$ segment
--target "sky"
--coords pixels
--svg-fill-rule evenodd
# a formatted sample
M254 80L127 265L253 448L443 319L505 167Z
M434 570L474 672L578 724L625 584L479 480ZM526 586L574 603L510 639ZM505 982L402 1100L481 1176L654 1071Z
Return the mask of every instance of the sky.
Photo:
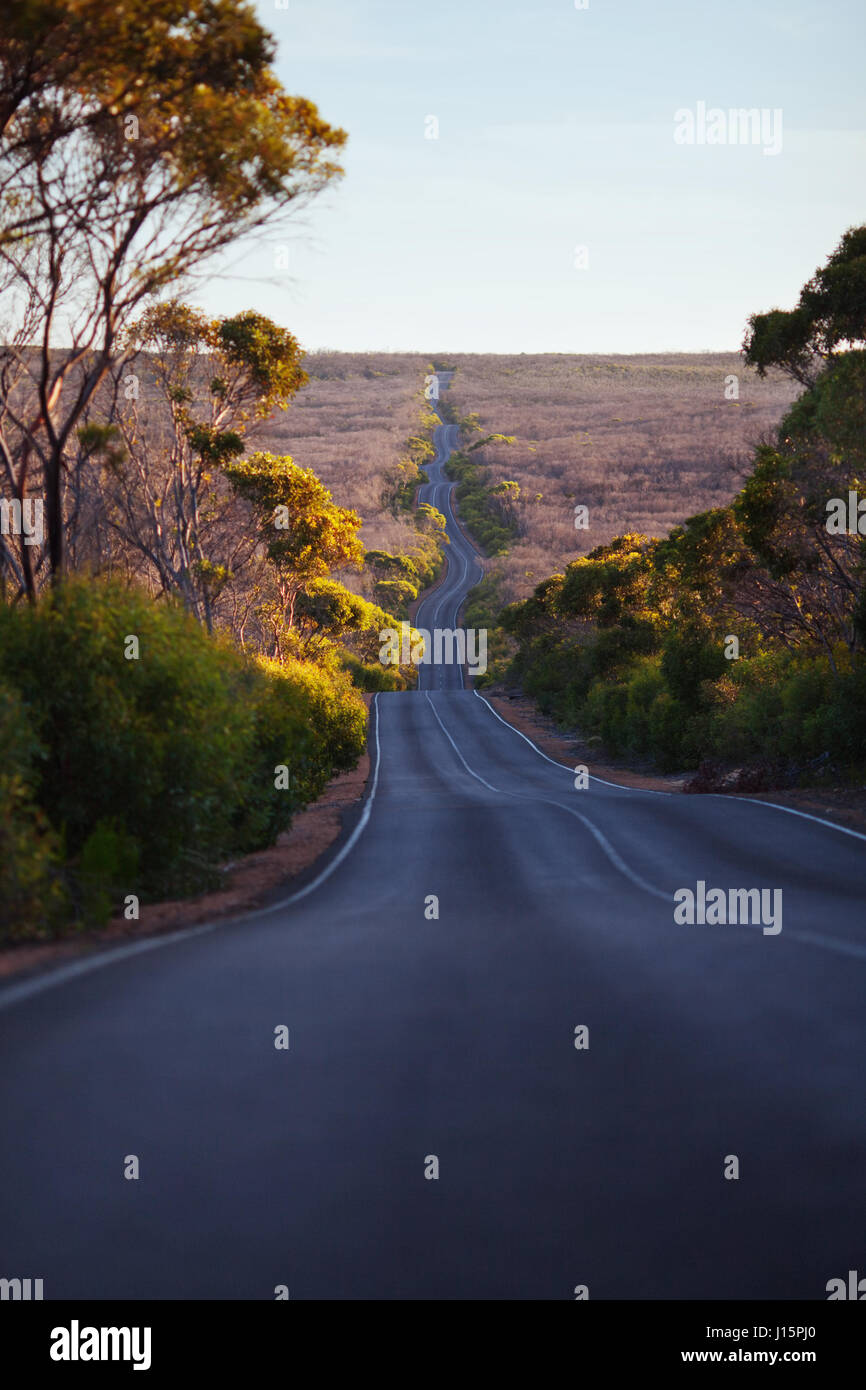
M348 131L343 180L318 197L285 232L246 244L196 298L211 313L257 308L290 329L308 349L462 352L663 352L737 349L750 313L793 304L801 286L833 249L846 227L866 221L866 7L861 0L666 0L587 0L473 0L257 0L260 18L278 41L277 73L287 90L315 101L324 119ZM727 114L742 107L765 113L754 144Z

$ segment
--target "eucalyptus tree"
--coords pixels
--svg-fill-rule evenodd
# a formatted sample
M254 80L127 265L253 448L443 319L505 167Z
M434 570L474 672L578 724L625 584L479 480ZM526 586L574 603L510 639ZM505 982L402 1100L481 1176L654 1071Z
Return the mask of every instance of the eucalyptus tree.
M4 497L20 506L37 491L45 501L45 550L34 558L34 548L0 536L0 562L12 586L34 598L46 571L56 583L65 568L66 475L80 424L118 354L125 332L151 301L203 269L230 246L301 206L342 172L335 160L346 134L324 122L312 101L286 93L273 73L274 41L244 0L35 0L6 0L0 19L0 461Z

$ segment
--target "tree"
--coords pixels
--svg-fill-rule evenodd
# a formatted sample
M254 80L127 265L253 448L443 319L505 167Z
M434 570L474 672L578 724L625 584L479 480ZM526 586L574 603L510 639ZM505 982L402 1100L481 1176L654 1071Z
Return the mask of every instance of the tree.
M382 604L387 604L392 611L402 617L408 617L408 605L418 597L418 590L417 586L404 579L381 579L374 584L373 593L376 600Z
M504 525L510 528L517 529L517 504L520 498L520 486L515 480L501 480L498 484L488 487L487 495L491 502L491 506L498 514L502 520Z
M329 579L319 579L311 582L307 588L298 594L295 607L295 622L303 644L304 656L312 657L328 649L330 643L339 642L364 662L376 662L382 643L383 630L398 628L398 619L381 607L352 592L339 582ZM412 628L410 641L417 641L419 634Z
M866 225L847 230L824 267L818 269L802 289L797 307L790 311L775 309L750 317L743 347L746 362L764 376L769 367L777 366L807 388L814 384L823 365L834 356L840 346L866 342Z
M244 451L244 436L276 408L283 408L308 378L301 367L302 351L292 334L253 311L216 321L175 300L152 306L129 331L126 355L111 370L112 395L108 416L123 447L123 458L110 461L104 475L103 496L109 522L128 550L138 555L160 592L180 594L189 610L210 629L213 625L214 606L226 584L250 562L255 547L243 509L222 475L223 466ZM130 383L135 387L130 400L124 398Z
M6 305L5 346L0 353L0 457L6 489L20 505L38 487L45 493L48 568L56 581L64 569L64 483L69 451L75 448L75 433L113 361L124 331L149 300L195 272L237 240L302 204L342 171L332 158L346 136L323 121L311 101L286 94L270 68L275 44L243 0L9 0L0 17L0 289ZM4 545L0 557L18 587L34 597L38 570L26 548Z
M377 581L393 579L403 580L417 589L418 577L417 567L410 557L381 550L370 550L365 553L365 566L373 572Z
M466 453L471 453L482 448L491 443L512 444L516 442L516 436L509 436L499 433L492 433L477 441L467 448Z
M224 470L234 489L251 505L258 520L258 533L274 575L277 599L263 607L262 618L271 630L273 655L282 658L285 633L294 627L297 597L316 580L326 578L331 572L350 567L361 568L365 551L357 534L362 523L357 513L337 506L326 488L311 470L302 469L289 457L259 451L229 465Z
M444 543L449 543L446 532L447 523L444 514L429 503L421 503L414 513L415 525L417 530L423 535L429 535Z

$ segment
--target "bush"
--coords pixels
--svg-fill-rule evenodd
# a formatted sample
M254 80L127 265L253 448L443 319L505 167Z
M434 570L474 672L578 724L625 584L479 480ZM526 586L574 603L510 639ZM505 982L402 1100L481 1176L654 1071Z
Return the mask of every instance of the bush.
M685 625L669 632L664 641L662 655L662 669L667 686L673 695L687 707L697 707L701 704L702 687L706 681L715 681L729 670L730 664L725 657L722 642L704 627Z
M29 773L34 799L65 843L72 900L80 920L95 920L126 892L150 898L198 890L214 880L216 863L227 854L263 847L288 825L295 810L318 794L334 771L352 766L364 747L366 710L345 673L292 660L284 667L246 657L223 639L212 637L172 603L155 604L139 590L71 581L32 608L0 608L0 667L27 707L42 754ZM283 763L292 773L288 789L275 787L276 768ZM139 659L125 659L129 637L138 639Z
M373 592L375 603L387 609L401 619L408 619L408 607L411 602L418 597L418 587L406 580L378 580L374 585Z
M111 820L100 820L83 845L79 858L77 879L79 914L85 926L102 926L110 917L113 905L137 879L139 852L138 843Z
M655 699L649 713L648 724L649 749L663 771L675 771L690 760L683 748L686 719L686 712L680 702L667 690L662 690Z
M850 763L857 769L862 769L866 760L866 663L862 661L834 685L832 699L825 710L819 727L821 732L821 751L829 751L833 760Z
M664 681L657 658L648 658L636 664L629 677L626 687L626 727L628 750L646 758L653 744L651 725L652 712L664 688Z
M36 739L19 696L5 684L0 684L0 746L4 750L0 767L0 943L49 936L66 914L66 901L60 874L60 841L34 803L30 788L37 775L36 767L44 752Z
M445 467L446 475L457 481L455 495L461 522L490 557L505 554L519 532L516 520L503 511L495 489L488 486L488 473L485 466L465 453L457 452L452 454Z
M586 700L584 715L588 732L600 736L606 748L613 756L622 756L628 749L627 722L627 707L628 693L625 686L599 680L593 683Z
M385 666L379 663L366 663L352 653L344 650L341 654L341 661L351 678L353 685L362 691L370 693L404 691L417 682L416 670L395 666Z

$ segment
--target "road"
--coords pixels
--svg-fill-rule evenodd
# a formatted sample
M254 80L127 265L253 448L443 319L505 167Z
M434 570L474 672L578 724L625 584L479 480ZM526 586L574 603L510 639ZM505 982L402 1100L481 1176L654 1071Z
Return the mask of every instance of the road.
M466 594L482 577L483 569L475 549L456 522L452 504L453 483L445 475L444 464L458 443L459 427L444 421L434 432L435 458L425 469L430 481L419 490L419 502L432 504L445 516L449 545L449 564L442 580L419 605L414 618L414 626L432 633L437 629L455 631L460 607ZM465 687L465 673L462 665L444 660L436 664L421 664L418 671L418 690L459 690ZM453 373L441 371L438 375L440 389L448 390ZM438 410L435 402L431 402L432 407Z
M449 667L430 689L377 696L370 730L373 770L363 812L339 851L284 900L250 917L88 963L0 993L2 1276L44 1278L45 1298L271 1299L282 1284L293 1299L571 1299L582 1285L592 1298L825 1298L827 1280L865 1269L863 1173L866 1169L864 839L759 802L636 791L593 780L585 790L507 725ZM709 886L782 889L783 928L773 936L754 925L677 925L672 894L701 880ZM438 463L431 468L431 494L449 519L452 575L424 607L428 623L450 620L475 563L452 521ZM127 1156L139 1158L138 1180L123 1178ZM289 1027L289 1050L273 1046L280 1025ZM453 436L444 425L436 438L440 459Z

